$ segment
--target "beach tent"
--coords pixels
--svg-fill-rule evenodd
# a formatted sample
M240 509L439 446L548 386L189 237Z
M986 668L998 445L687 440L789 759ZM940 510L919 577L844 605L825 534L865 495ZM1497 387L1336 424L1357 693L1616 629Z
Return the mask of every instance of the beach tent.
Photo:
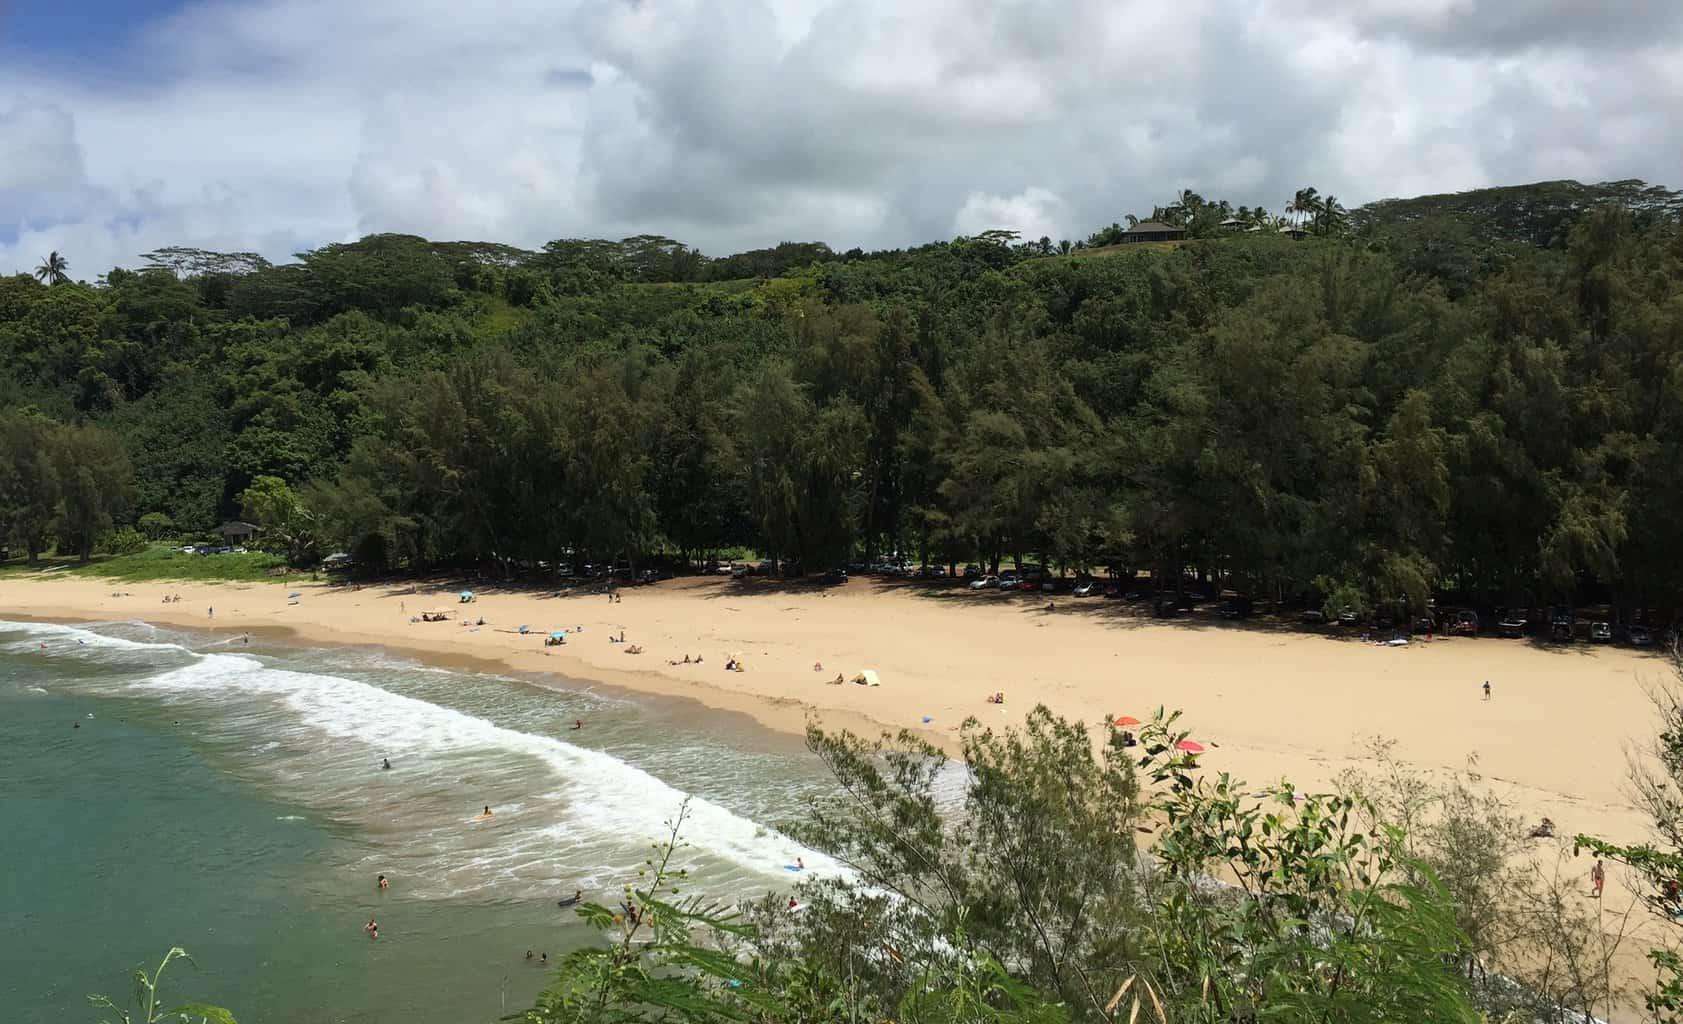
M525 624L521 624L518 628L518 633L523 636L529 632L529 625Z
M880 679L875 671L870 669L865 669L860 671L854 680L857 684L876 687L881 685Z
M550 639L555 640L564 640L566 635L565 630L553 630L549 635Z
M468 603L474 601L474 595L472 591L468 590L465 590L460 593L459 597L460 603Z

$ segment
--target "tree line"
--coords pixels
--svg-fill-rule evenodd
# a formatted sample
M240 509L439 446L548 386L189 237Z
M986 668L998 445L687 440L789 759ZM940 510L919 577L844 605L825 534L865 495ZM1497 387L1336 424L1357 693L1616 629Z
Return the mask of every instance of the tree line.
M603 561L748 548L808 573L881 553L934 563L1044 561L1071 571L1152 571L1170 588L1197 577L1261 596L1355 608L1418 606L1443 593L1481 604L1547 604L1595 591L1634 614L1678 607L1683 557L1667 537L1680 512L1683 233L1668 206L1585 205L1546 244L1483 219L1470 231L1461 196L1457 210L1392 217L1357 210L1343 227L1296 242L1273 231L1228 233L1162 250L1067 255L1000 230L899 251L837 253L815 242L710 260L667 238L554 242L539 251L384 234L318 249L280 266L250 255L160 249L142 271L113 270L94 285L0 278L0 393L5 407L107 439L134 471L90 521L97 531L153 515L195 532L245 512L242 497L262 477L282 485L288 498L265 506L300 561L340 548L381 569ZM29 483L28 456L8 454L5 531L25 550L24 535L88 548ZM1310 223L1342 208L1305 190L1290 204ZM1180 206L1208 220L1210 204L1184 194Z

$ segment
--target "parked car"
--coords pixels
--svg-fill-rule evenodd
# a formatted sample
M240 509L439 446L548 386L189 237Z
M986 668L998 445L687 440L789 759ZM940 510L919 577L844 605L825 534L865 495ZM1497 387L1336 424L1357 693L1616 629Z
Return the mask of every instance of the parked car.
M1338 613L1336 620L1339 625L1344 626L1355 626L1360 624L1361 618L1357 612L1351 609L1344 609Z
M1007 572L999 575L997 585L1000 590L1015 590L1019 589L1022 583L1022 577L1018 574L1014 572Z
M1326 615L1321 609L1315 608L1310 608L1303 611L1300 616L1300 621L1306 624L1322 624L1326 622Z
M1556 608L1551 611L1550 628L1551 639L1557 642L1571 642L1575 639L1574 632L1574 618L1570 610L1561 608Z
M1415 618L1412 625L1412 632L1421 635L1432 635L1438 631L1438 621L1430 615L1423 615Z
M1099 595L1100 590L1100 585L1096 580L1088 579L1077 583L1072 592L1073 596L1078 597L1087 597Z
M975 579L986 575L982 566L974 563L965 564L963 574L966 579Z
M1157 617L1173 617L1179 613L1183 600L1180 596L1172 593L1157 594L1153 599L1153 614Z
M839 568L830 570L823 574L822 581L827 584L839 584L846 583L848 579L848 573L844 570Z
M1635 647L1649 647L1653 645L1653 634L1646 626L1634 625L1629 628L1627 636L1629 643Z
M729 574L732 579L745 579L752 574L752 567L746 564L732 565Z
M322 559L321 568L325 571L348 571L354 567L354 560L348 552L334 552Z
M968 584L968 589L975 591L994 589L998 589L1000 583L999 576L988 574L973 580Z
M1510 609L1498 622L1497 627L1501 636L1512 638L1524 637L1529 627L1529 620L1524 612L1516 609Z
M1590 630L1590 638L1591 642L1604 643L1611 642L1613 638L1613 630L1609 623L1602 621L1592 623Z
M945 577L946 573L943 567L938 565L922 565L918 571L919 578L932 579L941 578Z
M1453 636L1476 636L1479 629L1479 620L1476 612L1469 610L1461 610L1456 613L1454 618L1449 625L1449 633Z

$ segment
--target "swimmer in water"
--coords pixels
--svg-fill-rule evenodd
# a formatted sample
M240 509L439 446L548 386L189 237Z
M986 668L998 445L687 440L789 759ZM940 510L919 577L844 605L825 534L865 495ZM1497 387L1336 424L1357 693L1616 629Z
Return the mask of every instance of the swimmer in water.
M382 770L391 770L392 766L389 759L382 759Z
M547 956L547 952L543 952L540 956L539 961L540 965L547 965L548 960Z
M582 729L582 719L576 719L574 723L571 728L574 732L575 731Z
M376 919L372 917L364 927L365 932L369 935L371 939L378 939L378 925Z
M483 818L487 818L493 815L493 813L489 806L485 804L482 813L479 817Z
M797 857L797 869L804 871L805 867L803 858Z
M381 891L386 891L389 887L389 882L387 878L384 874L379 874L377 877L377 888Z

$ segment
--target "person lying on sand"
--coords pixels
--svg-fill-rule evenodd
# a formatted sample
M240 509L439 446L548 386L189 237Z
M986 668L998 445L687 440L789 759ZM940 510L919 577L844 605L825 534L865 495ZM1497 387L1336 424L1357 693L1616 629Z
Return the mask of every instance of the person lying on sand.
M987 697L987 702L991 704L1004 704L1006 701L1002 690Z
M823 672L823 667L821 662L815 662L813 668L813 672Z
M643 653L644 649L641 645L633 644L627 646L625 649L625 653L635 655Z
M832 680L830 681L828 685L843 685L844 681L844 677L843 673L838 672L837 676Z
M1552 820L1547 817L1543 817L1538 825L1529 832L1529 838L1553 838L1556 833L1556 827Z

